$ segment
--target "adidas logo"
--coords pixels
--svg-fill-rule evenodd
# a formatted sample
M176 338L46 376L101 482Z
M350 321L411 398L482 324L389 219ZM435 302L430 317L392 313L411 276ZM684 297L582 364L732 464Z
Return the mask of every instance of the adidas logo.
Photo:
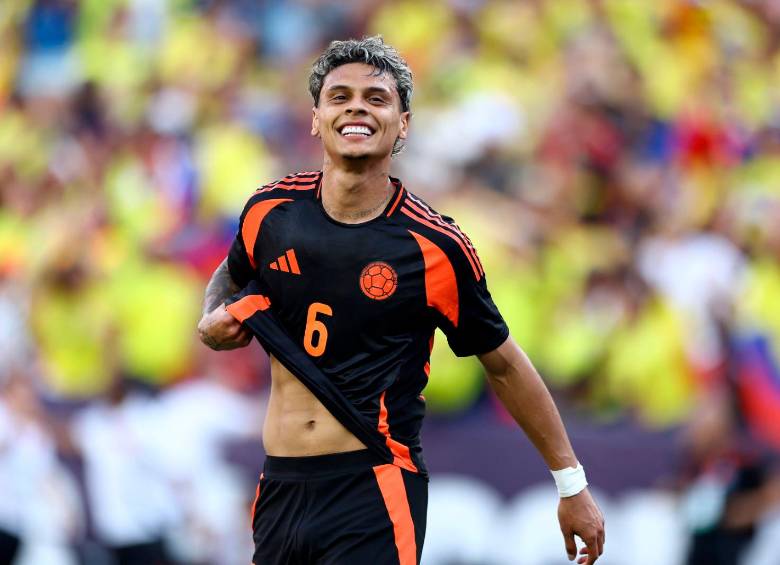
M290 249L286 251L284 255L280 256L277 260L270 263L270 269L300 275L301 273L294 250Z

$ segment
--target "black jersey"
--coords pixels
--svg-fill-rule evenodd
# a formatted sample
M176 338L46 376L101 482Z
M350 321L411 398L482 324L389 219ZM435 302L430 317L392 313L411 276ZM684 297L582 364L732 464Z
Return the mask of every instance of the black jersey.
M242 320L270 305L274 317L290 337L295 356L305 354L366 422L382 436L395 464L414 472L425 472L419 437L425 402L420 393L427 383L435 327L441 328L456 356L486 353L504 343L509 332L488 291L484 271L473 245L453 221L438 214L391 177L395 192L381 215L361 224L345 224L332 219L323 209L320 196L322 172L294 174L256 190L242 212L239 230L228 256L229 271L236 284L257 288L264 298L251 294L245 298L242 312L236 303L231 311Z

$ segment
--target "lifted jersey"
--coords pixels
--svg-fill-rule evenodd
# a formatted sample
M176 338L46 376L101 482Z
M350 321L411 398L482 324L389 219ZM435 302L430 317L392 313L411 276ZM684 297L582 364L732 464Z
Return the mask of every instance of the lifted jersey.
M241 216L239 231L227 257L231 278L242 287L253 282L269 300L275 318L291 338L384 439L396 465L425 474L419 436L425 406L421 391L426 386L435 327L442 328L455 355L465 356L489 352L505 342L509 332L488 291L482 266L470 239L448 218L442 217L391 177L394 193L383 213L376 218L359 224L345 224L332 219L321 206L321 172L295 174L257 190L248 201Z

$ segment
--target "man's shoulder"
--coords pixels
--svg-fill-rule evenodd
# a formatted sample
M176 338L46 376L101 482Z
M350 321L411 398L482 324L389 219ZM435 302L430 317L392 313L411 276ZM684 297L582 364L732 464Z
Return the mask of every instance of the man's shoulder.
M439 212L420 196L410 191L404 186L403 194L398 203L398 206L403 215L409 220L406 221L421 223L419 220L435 221L437 223L443 223L449 226L456 226L455 222L453 218ZM397 181L397 179L392 180Z
M422 247L433 245L440 249L454 264L468 265L468 270L472 272L478 281L484 274L475 249L472 242L451 217L439 213L424 200L407 190L399 204L398 217L405 227L415 238Z
M293 173L257 188L248 198L245 210L257 203L272 200L298 200L311 198L319 189L322 173L321 171L307 171L301 172Z

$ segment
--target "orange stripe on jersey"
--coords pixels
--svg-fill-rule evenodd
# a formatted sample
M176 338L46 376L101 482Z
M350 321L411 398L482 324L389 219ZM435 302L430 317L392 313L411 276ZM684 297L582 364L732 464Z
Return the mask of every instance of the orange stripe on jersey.
M475 247L469 237L456 226L452 226L457 229L459 233L463 236L466 241L469 248L472 252L472 254L480 269L483 276L485 273L484 268L480 260Z
M322 172L317 171L315 172L308 172L289 175L283 178L262 186L255 191L255 194L267 192L275 189L280 185L298 185L309 184L316 181Z
M260 295L248 295L235 302L227 306L226 309L236 320L242 323L258 311L264 311L270 307L270 301L267 297Z
M465 245L468 250L468 255L473 259L472 266L476 264L481 275L485 275L475 249L468 237L455 226L446 222L440 215L434 213L421 202L417 205L410 198L407 205L416 212L429 220L434 222L442 228L450 232L461 240Z
M312 183L308 182L304 184L305 183L289 183L281 182L276 185L284 190L313 190L317 186L316 183Z
M401 202L405 189L401 186L397 197L390 209L386 215L388 217L392 215L398 205Z
M412 461L409 448L397 441L391 438L388 421L387 422L388 412L385 403L386 390L380 395L380 409L378 427L379 432L385 436L387 445L394 457L393 465L403 468L416 473L419 471Z
M441 215L434 211L424 202L410 193L409 197L411 202L415 203L427 213L427 217L434 219L439 225L454 232L465 241L472 254L472 256L478 265L483 275L484 275L484 270L477 254L476 249L467 234L464 233L457 224L447 222Z
M417 565L417 552L414 525L412 518L402 474L400 468L390 464L385 464L373 468L390 520L393 525L395 542L398 553L399 565Z
M484 270L475 248L469 237L463 232L457 224L447 222L441 215L431 209L428 205L418 198L409 194L409 204L415 203L418 207L417 210L423 212L424 215L442 227L454 233L464 241L480 271L482 276L485 274Z
M480 273L471 256L461 240L449 231L432 223L424 218L417 215L408 208L403 205L401 212L416 221L449 237L455 241L460 247L470 264L474 273L476 280L479 281L481 277Z
M458 326L459 314L459 300L457 282L453 266L444 252L428 239L421 235L409 230L410 234L415 238L422 252L425 265L425 284L427 304L437 310L448 319L456 327Z
M258 202L250 208L245 217L241 232L248 258L251 266L255 269L254 250L255 243L259 235L262 222L269 212L275 207L282 203L293 201L290 199L272 199Z
M269 192L279 188L286 190L313 190L317 186L316 183L312 184L310 180L304 184L303 182L299 183L288 183L280 181L279 182L265 186L255 191L255 194L259 194Z
M294 249L290 249L286 251L286 256L290 266L292 273L300 275L301 273L297 260Z
M318 181L321 174L320 170L313 172L305 172L289 175L277 182L277 184L310 184Z
M286 257L283 255L279 257L278 261L280 269L283 272L290 272L287 261Z

